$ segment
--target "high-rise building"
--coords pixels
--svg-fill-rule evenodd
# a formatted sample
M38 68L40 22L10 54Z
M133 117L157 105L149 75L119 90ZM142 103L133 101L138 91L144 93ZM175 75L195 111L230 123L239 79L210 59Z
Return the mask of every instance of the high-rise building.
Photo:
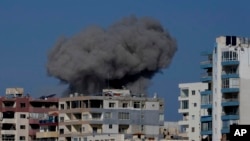
M37 138L35 136L39 129L39 119L46 118L49 111L53 110L53 111L57 110L58 106L58 98L49 97L45 97L36 99L31 98L29 95L23 95L23 88L7 88L6 91L6 95L2 97L0 97L0 125L1 129L0 134L0 140L3 141L33 141Z
M208 84L208 89L202 92L201 93L202 105L200 107L207 111L207 116L201 117L201 129L202 127L201 135L207 140L220 141L221 139L225 141L228 136L229 130L230 125L235 124L250 124L250 112L248 112L250 107L250 101L249 103L250 95L250 53L250 39L246 38L239 37L233 36L221 36L216 39L216 43L212 52L204 52L203 55L207 56L207 60L201 63L201 68L203 68L207 74L206 76L201 79Z
M183 139L186 139L190 141L199 141L201 140L200 133L200 119L201 113L200 102L201 100L200 95L200 91L205 91L203 90L207 89L207 85L203 83L199 82L195 83L185 83L179 84L180 92L180 97L179 95L178 100L180 103L180 107L178 111L181 115L182 113L182 120L178 122L178 123L180 127L180 131L179 135L183 137Z
M107 89L99 96L84 96L78 93L72 94L59 100L59 140L72 141L108 140L112 141L119 140L131 140L133 139L152 140L150 139L159 140L160 128L164 123L164 103L163 99L158 98L156 94L153 98L146 97L141 95L133 95L129 90L111 89Z

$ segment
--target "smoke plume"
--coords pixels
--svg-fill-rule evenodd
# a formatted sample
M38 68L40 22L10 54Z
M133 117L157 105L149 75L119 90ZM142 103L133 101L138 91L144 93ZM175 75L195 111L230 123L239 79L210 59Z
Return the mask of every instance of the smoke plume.
M138 18L134 16L124 18L105 29L97 26L92 26L87 28L81 32L70 38L60 38L54 47L50 51L48 57L47 70L49 75L57 78L64 82L69 84L69 92L78 92L87 95L96 95L104 88L120 88L125 87L138 94L145 93L152 77L158 72L169 65L177 49L177 45L175 40L162 26L157 20L148 17Z

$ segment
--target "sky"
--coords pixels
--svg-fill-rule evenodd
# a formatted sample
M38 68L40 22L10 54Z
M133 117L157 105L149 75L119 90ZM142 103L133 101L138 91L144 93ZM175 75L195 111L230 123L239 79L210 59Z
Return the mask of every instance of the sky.
M59 80L48 76L46 70L47 55L49 51L55 44L59 37L63 36L70 37L78 33L88 26L95 25L106 27L126 16L134 15L138 17L149 16L159 20L164 27L176 40L178 45L178 49L169 67L163 70L154 77L151 85L148 90L149 96L153 96L153 93L157 92L158 96L165 99L165 120L171 121L175 121L179 120L181 116L178 112L179 105L178 100L179 92L178 83L199 82L201 73L200 64L204 59L201 55L201 51L212 51L216 37L223 35L232 35L250 37L250 20L249 9L250 1L246 0L242 0L238 2L227 0L223 0L219 1L215 0L205 1L195 0L185 1L179 0L137 1L133 0L119 1L111 0L105 1L89 0L84 1L80 0L70 1L66 0L40 1L22 0L24 1L15 1L1 0L0 4L0 95L4 95L6 87L24 87L25 93L29 93L35 98L43 95L55 93L60 97L60 93L66 89L67 85L61 84Z

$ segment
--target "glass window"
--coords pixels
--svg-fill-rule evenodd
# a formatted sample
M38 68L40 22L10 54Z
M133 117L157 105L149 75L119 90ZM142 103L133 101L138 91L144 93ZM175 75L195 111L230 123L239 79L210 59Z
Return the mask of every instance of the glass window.
M109 106L110 108L114 108L115 107L115 103L111 102L110 101Z
M118 115L118 119L129 119L129 113L127 112L119 112Z

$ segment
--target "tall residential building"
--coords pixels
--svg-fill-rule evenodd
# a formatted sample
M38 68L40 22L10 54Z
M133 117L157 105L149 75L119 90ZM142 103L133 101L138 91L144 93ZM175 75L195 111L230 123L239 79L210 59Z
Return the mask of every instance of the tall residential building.
M181 133L179 135L190 141L199 141L201 140L200 135L200 116L201 112L200 103L201 99L200 98L200 91L205 91L203 90L207 89L207 85L203 83L199 82L195 83L187 83L179 84L180 91L180 95L178 98L178 99L180 103L180 107L178 111L181 115L182 113L182 120L178 122L179 125L181 129Z
M133 95L129 90L111 89L107 89L99 96L86 96L80 95L76 93L69 96L70 97L61 98L59 101L59 140L68 141L89 141L93 140L97 141L106 140L112 141L119 140L138 140L142 139L149 140L159 140L160 128L164 123L164 101L156 96L156 95L152 98L146 97L139 95Z
M33 141L37 138L35 136L37 131L39 131L39 119L46 118L48 112L52 110L54 111L57 110L58 106L58 100L57 98L47 97L43 99L33 99L28 95L23 96L23 88L7 88L6 91L6 95L2 97L0 97L0 125L1 129L0 133L1 135L0 140L3 141Z
M207 60L201 63L201 67L206 71L208 77L204 77L203 81L208 84L208 89L201 93L202 101L201 107L207 110L207 117L201 117L201 125L203 130L200 134L204 137L209 137L208 140L219 141L222 139L226 140L227 135L228 137L229 129L230 125L235 124L250 124L250 112L248 112L250 107L250 101L249 103L250 96L249 91L250 93L250 48L249 50L250 43L250 39L246 38L239 37L233 36L223 36L216 38L216 43L214 48L212 52L202 53L207 56Z

